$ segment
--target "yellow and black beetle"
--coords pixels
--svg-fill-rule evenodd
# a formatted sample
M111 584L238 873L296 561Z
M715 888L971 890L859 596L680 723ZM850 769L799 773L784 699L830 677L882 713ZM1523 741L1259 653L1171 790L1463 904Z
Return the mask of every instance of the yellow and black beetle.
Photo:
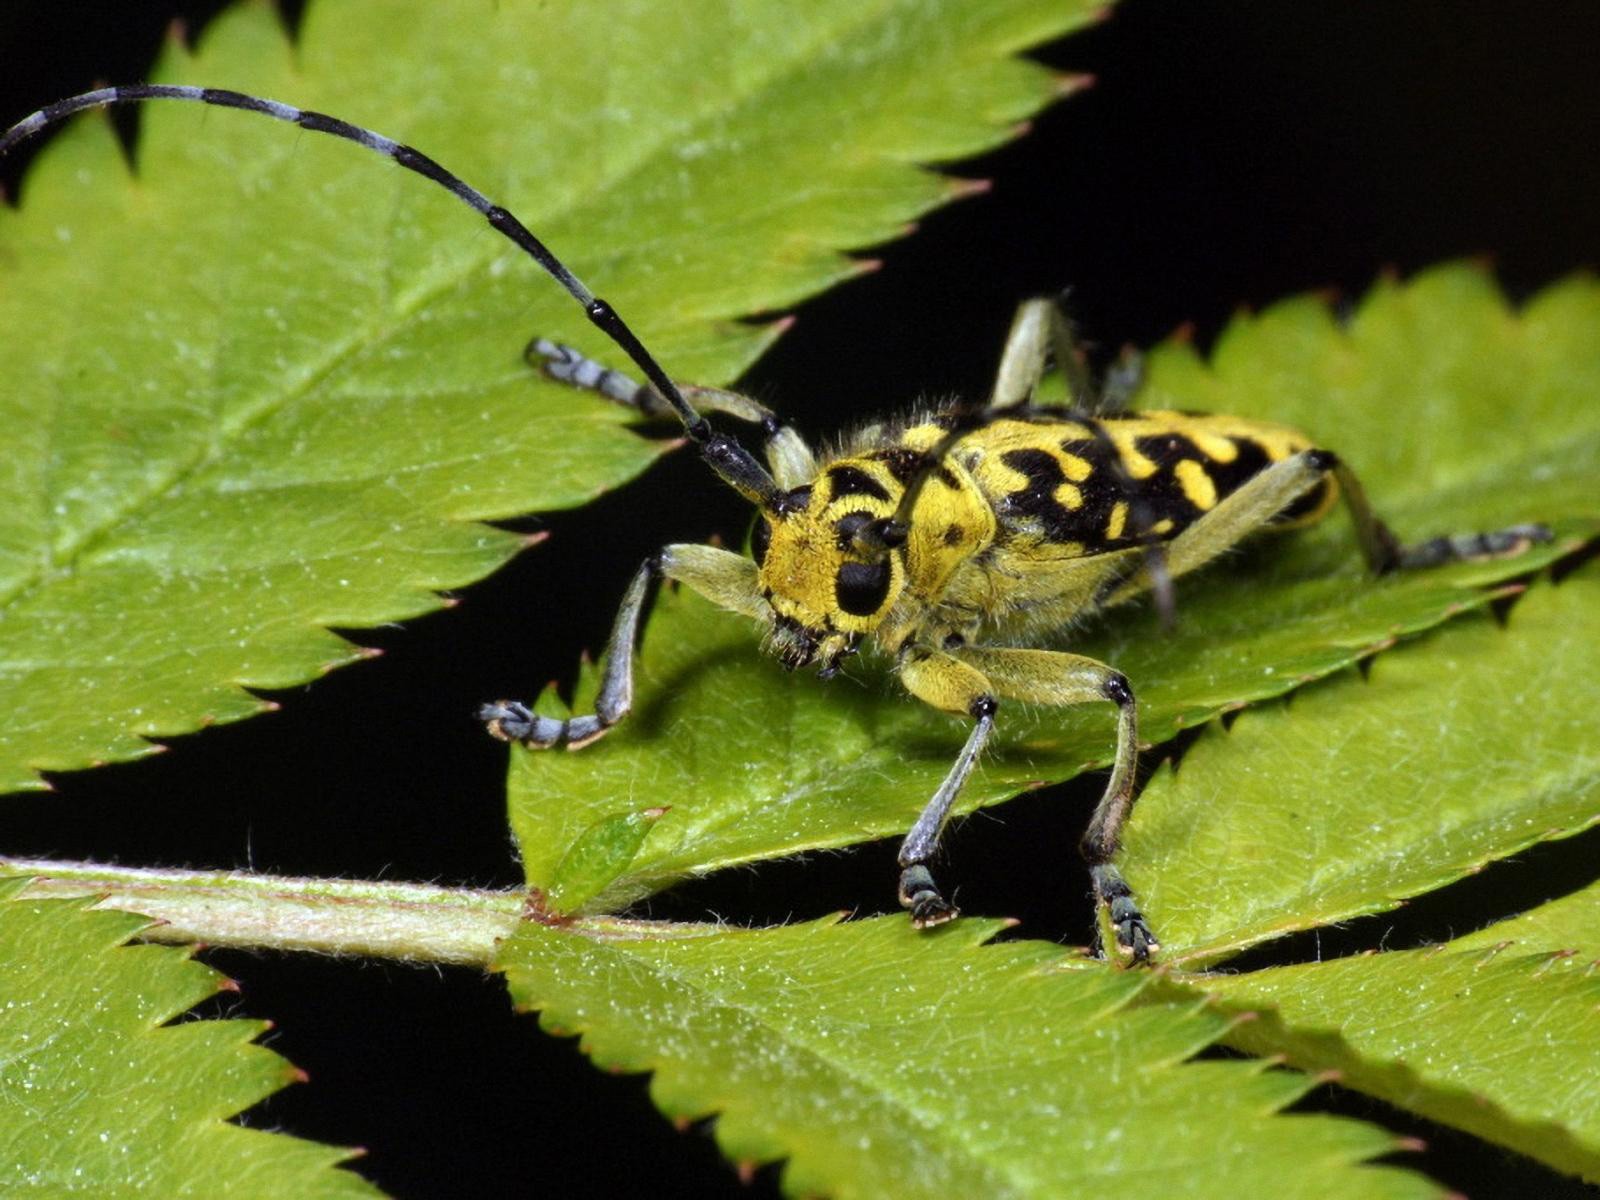
M973 719L967 742L900 847L899 898L920 928L956 917L927 867L950 809L991 735L1003 699L1057 705L1108 701L1118 708L1115 764L1082 843L1097 898L1107 906L1119 948L1141 961L1158 945L1112 859L1132 802L1138 743L1133 689L1121 672L1090 657L1020 645L1148 590L1170 615L1172 579L1200 567L1256 531L1314 521L1344 495L1369 567L1377 572L1515 551L1550 534L1533 524L1403 546L1373 514L1349 468L1294 430L1220 415L1122 411L1123 395L1094 394L1081 369L1069 326L1054 304L1036 299L1019 307L989 400L865 429L838 451L821 459L767 408L738 392L675 385L616 312L586 288L519 220L433 160L401 143L331 116L232 91L168 84L95 90L45 107L0 135L0 152L83 109L154 99L174 99L247 110L361 144L446 188L539 263L644 373L642 385L562 345L535 338L528 353L550 376L651 415L675 418L712 470L759 508L749 557L707 545L670 544L643 564L626 592L607 648L595 712L558 721L513 700L486 704L479 713L495 736L535 747L580 747L602 736L631 710L637 635L653 581L670 578L763 625L772 651L791 669L815 665L825 677L866 638L891 657L905 689L933 707ZM705 418L715 412L760 428L768 467ZM1070 380L1070 401L1060 408L1035 405L1035 391L1052 358Z

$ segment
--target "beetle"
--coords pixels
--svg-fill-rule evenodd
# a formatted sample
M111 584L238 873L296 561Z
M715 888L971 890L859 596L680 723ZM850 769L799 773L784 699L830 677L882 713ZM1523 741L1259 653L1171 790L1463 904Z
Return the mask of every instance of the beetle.
M673 580L762 625L770 649L790 671L813 666L826 678L867 641L891 658L902 686L918 700L973 722L963 747L899 848L898 898L920 929L958 916L929 869L948 814L994 732L1002 700L1058 705L1111 703L1117 711L1113 768L1081 843L1098 903L1107 907L1118 950L1139 963L1160 946L1113 860L1132 804L1138 749L1136 702L1131 682L1114 667L1082 655L1027 644L1093 613L1149 592L1170 619L1173 579L1203 566L1257 531L1290 528L1316 520L1343 497L1368 566L1376 573L1516 552L1551 535L1537 524L1403 545L1375 515L1352 471L1335 454L1288 427L1221 415L1126 410L1131 378L1098 388L1088 378L1068 320L1051 300L1026 300L1016 313L989 398L868 426L834 452L820 456L771 410L737 391L676 384L611 305L591 292L520 220L431 158L395 140L332 116L229 90L175 85L102 88L46 106L0 134L0 152L84 109L151 100L177 100L248 111L363 145L448 190L539 264L643 374L642 382L556 342L535 337L526 356L551 377L651 416L675 420L711 470L757 508L749 556L708 545L670 544L642 564L626 590L605 652L595 712L555 720L514 699L485 704L478 713L493 736L537 748L582 748L614 728L633 707L633 661L653 583ZM753 426L763 438L765 464L707 418L711 413ZM1067 376L1068 404L1037 404L1038 385L1052 362Z

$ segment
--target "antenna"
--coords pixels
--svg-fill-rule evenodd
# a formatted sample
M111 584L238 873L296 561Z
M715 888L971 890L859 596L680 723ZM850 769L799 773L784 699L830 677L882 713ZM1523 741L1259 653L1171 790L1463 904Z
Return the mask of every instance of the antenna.
M181 85L144 84L99 89L53 102L0 133L0 158L16 145L84 110L150 100L171 99L252 112L359 144L440 185L486 219L489 225L534 259L580 305L591 322L625 352L674 411L704 460L731 486L776 515L783 513L782 494L764 468L736 440L715 431L707 420L696 411L610 303L594 294L515 216L426 155L388 137L325 114L234 91Z

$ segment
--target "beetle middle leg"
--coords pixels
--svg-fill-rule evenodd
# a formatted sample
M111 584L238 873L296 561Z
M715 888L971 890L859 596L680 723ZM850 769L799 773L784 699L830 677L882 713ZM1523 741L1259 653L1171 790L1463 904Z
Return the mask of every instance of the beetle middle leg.
M1071 407L1089 408L1093 390L1089 372L1072 323L1056 300L1036 297L1019 305L1006 339L988 407L989 411L1022 408L1030 404L1050 362L1055 361L1065 380Z

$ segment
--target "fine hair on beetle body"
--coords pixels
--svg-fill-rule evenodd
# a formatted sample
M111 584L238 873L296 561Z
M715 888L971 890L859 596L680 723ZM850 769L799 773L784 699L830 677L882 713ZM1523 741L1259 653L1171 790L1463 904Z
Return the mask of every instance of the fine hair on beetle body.
M1137 372L1119 369L1102 386L1089 379L1071 324L1051 299L1023 300L1005 340L992 389L980 402L947 404L862 428L824 452L814 450L772 410L735 390L677 384L611 305L591 292L518 218L428 156L387 136L293 105L226 90L174 85L139 85L93 91L49 105L0 134L0 152L82 110L139 101L174 100L242 110L356 143L448 190L550 274L637 369L641 380L559 342L534 336L524 354L546 376L652 418L676 422L708 467L756 508L748 555L701 544L668 544L641 564L622 596L603 660L594 712L550 719L517 699L485 703L478 714L494 736L535 748L579 749L601 738L631 712L640 629L656 582L671 579L758 623L767 649L790 671L813 667L826 679L866 645L886 655L910 696L971 723L965 743L900 846L898 896L917 928L934 927L958 916L930 871L947 818L1009 704L1111 706L1114 763L1081 843L1096 900L1105 909L1118 954L1144 962L1160 945L1114 861L1133 800L1139 744L1135 684L1107 662L1038 644L1101 610L1149 593L1168 624L1174 611L1174 581L1261 532L1294 528L1317 520L1343 499L1367 565L1374 573L1517 552L1550 533L1536 524L1402 544L1374 514L1352 469L1304 434L1284 426L1219 414L1133 410ZM746 428L763 444L761 460L710 421L712 414ZM1063 375L1068 401L1047 406L1036 396L1051 365Z

